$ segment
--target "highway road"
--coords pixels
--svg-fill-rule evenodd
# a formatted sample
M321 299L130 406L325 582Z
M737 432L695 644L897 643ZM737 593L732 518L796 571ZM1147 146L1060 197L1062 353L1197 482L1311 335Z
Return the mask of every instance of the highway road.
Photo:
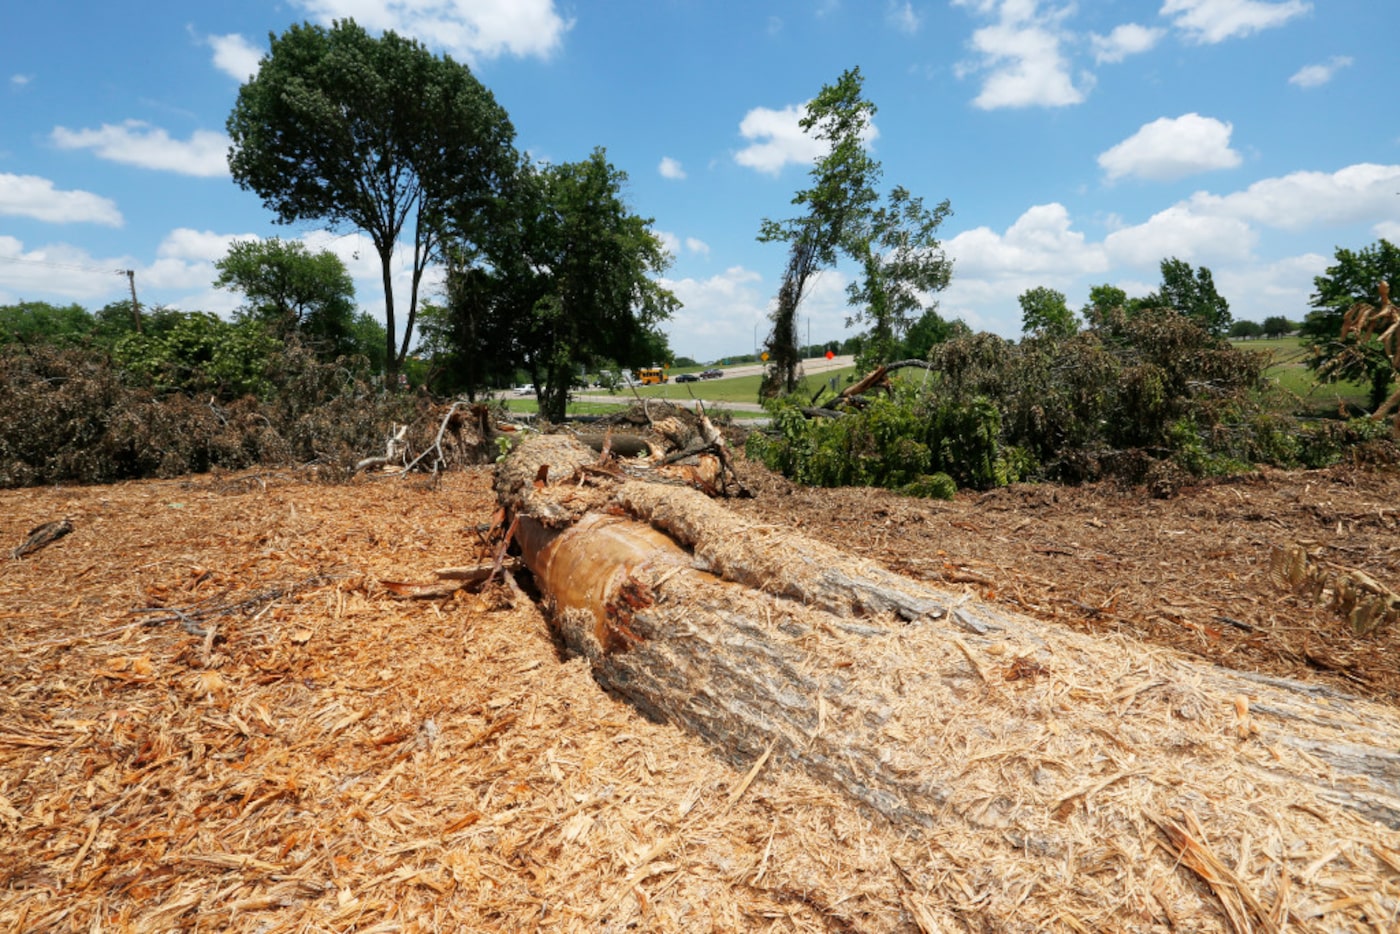
M744 402L717 400L712 402L705 398L705 388L723 380L702 380L698 382L676 384L673 378L666 386L673 391L667 393L666 401L683 404L698 400L735 412L764 412L763 407L755 402ZM803 359L802 364L805 374L810 377L824 372L850 367L855 362L852 355L840 355L828 360L824 358ZM765 364L758 363L723 367L726 379L758 375L763 372ZM606 403L624 402L630 394L620 389L617 395L576 393L573 398L579 401Z

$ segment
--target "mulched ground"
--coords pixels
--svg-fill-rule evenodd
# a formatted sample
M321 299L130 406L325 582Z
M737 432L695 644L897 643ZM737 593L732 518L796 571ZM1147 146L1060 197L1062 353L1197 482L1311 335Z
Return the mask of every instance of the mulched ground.
M0 556L42 523L68 517L74 531L39 551L8 561L0 580L0 931L410 931L455 930L843 931L1095 929L1091 905L1057 921L1036 915L1034 897L1016 915L986 918L962 870L796 774L734 770L678 730L649 722L598 690L581 661L562 659L535 604L507 585L433 600L401 600L384 582L432 580L433 569L482 561L495 502L487 469L440 478L318 484L293 473L249 473L94 487L0 491ZM1400 697L1400 636L1392 625L1360 638L1331 610L1282 589L1270 574L1270 550L1300 543L1316 557L1400 586L1400 545L1395 538L1400 473L1350 469L1257 475L1189 490L1168 501L1106 486L1071 489L1020 487L929 503L866 490L800 491L750 466L744 475L759 495L734 507L881 560L897 570L1090 631L1116 631L1239 667L1328 682L1394 704ZM1144 904L1140 930L1224 930L1221 917L1171 918Z
M1106 484L1077 487L1019 486L982 493L962 493L952 503L917 501L867 489L804 490L774 479L755 500L737 502L737 508L877 559L903 574L951 586L971 587L985 599L1087 631L1121 631L1148 642L1175 647L1226 666L1327 682L1388 703L1400 703L1400 625L1383 625L1361 636L1328 604L1296 595L1270 575L1272 550L1300 544L1324 568L1358 569L1393 590L1400 586L1400 471L1340 467L1310 472L1267 471L1187 489L1171 499L1154 499L1137 490Z

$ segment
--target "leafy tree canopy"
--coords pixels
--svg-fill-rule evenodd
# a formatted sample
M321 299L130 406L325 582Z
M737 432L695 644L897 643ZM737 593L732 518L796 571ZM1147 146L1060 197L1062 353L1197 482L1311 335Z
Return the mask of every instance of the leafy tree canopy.
M262 241L237 241L215 265L219 273L214 286L243 294L245 302L238 316L260 320L278 339L301 338L320 358L330 360L356 350L351 327L355 313L353 281L340 258L327 250L313 254L300 242L274 238Z
M1083 308L1081 313L1086 322L1091 326L1100 326L1108 322L1112 311L1126 309L1129 303L1128 295L1123 289L1108 284L1101 284L1090 288L1088 303Z
M1245 320L1236 320L1231 323L1228 333L1229 338L1255 338L1265 335L1265 328L1257 322Z
M29 345L71 346L84 342L92 331L95 323L93 316L78 304L56 306L46 302L33 301L0 306L0 345L15 343Z
M629 367L665 362L671 355L659 326L679 306L676 298L652 278L666 269L671 259L650 227L651 220L632 213L622 196L627 174L610 165L601 147L581 162L537 167L521 165L507 195L496 206L490 233L481 240L478 254L462 253L449 275L447 340L464 360L486 357L530 373L544 416L562 421L572 380L579 366L592 371L604 359Z
M272 390L266 372L278 348L278 342L259 321L228 322L211 313L199 312L169 312L163 328L129 333L117 342L113 355L129 374L158 391L210 394L227 401L245 395L260 396Z
M513 164L513 129L506 114L465 65L432 54L415 41L387 32L376 39L349 19L327 28L304 23L274 37L256 75L242 87L228 122L231 173L239 185L258 194L282 224L318 220L334 227L346 224L367 232L381 261L385 300L387 366L396 373L410 345L423 270L438 249L443 220L450 213L457 219L457 238L480 233L463 225L463 218L478 217ZM394 250L405 233L411 238L411 287L401 346L395 349L396 309L391 273Z
M1162 307L1171 308L1194 320L1213 337L1224 337L1232 321L1228 303L1216 290L1211 272L1207 267L1200 267L1195 270L1185 261L1172 257L1161 261L1162 284L1159 291L1143 299L1141 304L1146 307Z
M1065 337L1073 335L1078 329L1073 311L1068 307L1064 293L1039 285L1022 293L1018 298L1022 311L1022 330L1028 334L1052 337Z
M1335 263L1314 279L1315 290L1309 301L1313 311L1308 314L1300 329L1304 342L1314 350L1308 365L1334 379L1343 379L1369 384L1369 407L1375 411L1388 397L1394 373L1390 360L1377 340L1340 339L1344 314L1354 305L1363 302L1376 306L1380 305L1379 283L1384 281L1400 291L1400 248L1383 238L1359 251L1338 247L1335 253Z
M1299 324L1283 316L1270 316L1265 318L1262 324L1262 331L1265 336L1273 338L1284 336L1298 329Z
M970 333L968 326L960 319L949 321L942 318L934 308L928 308L908 329L905 335L901 356L907 359L927 359L933 347L944 342ZM842 353L851 352L843 349Z

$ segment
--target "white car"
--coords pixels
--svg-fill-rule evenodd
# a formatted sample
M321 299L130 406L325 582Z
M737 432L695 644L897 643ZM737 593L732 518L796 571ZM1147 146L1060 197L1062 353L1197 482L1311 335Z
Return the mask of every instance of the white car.
M526 384L515 388L514 393L520 396L535 395L535 387L531 384Z

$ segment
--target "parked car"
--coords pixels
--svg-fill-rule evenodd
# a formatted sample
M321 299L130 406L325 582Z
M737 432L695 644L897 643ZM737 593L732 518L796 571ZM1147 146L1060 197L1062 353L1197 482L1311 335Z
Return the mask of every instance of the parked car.
M713 379L723 377L725 371L718 369L711 368L701 372L698 376L702 379Z
M699 382L700 377L692 373L687 373L683 374L680 374L674 377L675 382L680 383Z
M516 387L514 391L516 395L525 396L535 394L535 387L531 384L527 384Z

